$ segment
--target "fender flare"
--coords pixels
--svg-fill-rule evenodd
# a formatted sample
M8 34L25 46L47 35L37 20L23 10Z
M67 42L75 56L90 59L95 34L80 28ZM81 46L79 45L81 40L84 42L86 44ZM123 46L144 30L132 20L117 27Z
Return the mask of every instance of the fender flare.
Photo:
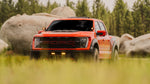
M98 44L98 49L99 47L98 40L97 39L93 39L91 43L90 50L93 50L95 44Z
M118 46L116 41L114 41L112 49L112 53L117 47L118 52L119 50L119 46Z

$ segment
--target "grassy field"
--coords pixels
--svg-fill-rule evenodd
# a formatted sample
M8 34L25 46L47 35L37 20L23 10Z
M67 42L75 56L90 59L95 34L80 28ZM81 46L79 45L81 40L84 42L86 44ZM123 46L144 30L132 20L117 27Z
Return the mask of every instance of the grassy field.
M28 56L21 56L17 55L11 56L0 55L0 84L150 84L150 58L120 58L119 60L115 62L104 60L98 63L84 61L80 61L76 62L68 59L60 60L49 60L45 59L39 60L30 60Z

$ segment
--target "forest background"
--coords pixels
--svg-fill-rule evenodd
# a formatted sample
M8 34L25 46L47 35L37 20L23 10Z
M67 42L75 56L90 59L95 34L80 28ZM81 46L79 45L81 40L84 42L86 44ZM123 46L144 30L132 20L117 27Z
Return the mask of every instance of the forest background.
M122 0L115 0L115 5L113 10L111 11L107 8L103 2L104 1L98 0L93 0L93 4L92 7L89 7L88 2L87 0L78 0L78 2L76 4L73 2L69 0L66 0L66 2L65 6L69 6L70 7L75 11L77 16L80 17L88 17L95 18L103 20L106 25L109 34L113 35L120 36L125 33L128 33L134 36L135 37L145 34L150 33L150 0L137 0L133 5L132 9L130 10L127 4ZM1 0L0 3L0 28L5 21L11 17L18 14L23 14L25 13L29 15L36 13L40 13L42 12L49 13L55 8L61 6L58 2L51 3L50 0L47 3L47 5L45 5L39 2L39 0L19 0L16 2L15 2L12 0ZM91 8L93 9L90 9Z

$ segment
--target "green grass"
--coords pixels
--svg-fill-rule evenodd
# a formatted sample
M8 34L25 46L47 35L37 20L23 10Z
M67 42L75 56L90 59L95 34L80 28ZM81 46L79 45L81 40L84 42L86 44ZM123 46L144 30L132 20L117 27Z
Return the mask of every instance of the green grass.
M45 59L39 60L30 60L28 56L21 56L17 55L13 56L9 56L1 55L0 58L0 84L150 84L150 58L120 58L118 61L114 62L109 61L105 60L98 63L83 61L77 61L79 62L72 61L68 59L60 60L49 60Z

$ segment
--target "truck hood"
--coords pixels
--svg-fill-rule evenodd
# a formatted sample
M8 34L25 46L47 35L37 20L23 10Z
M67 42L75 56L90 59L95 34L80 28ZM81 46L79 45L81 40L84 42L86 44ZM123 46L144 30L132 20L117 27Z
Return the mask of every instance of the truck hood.
M53 31L49 31L47 32L42 32L41 34L37 34L33 37L87 37L94 36L94 32L90 31L83 31L69 32L57 32Z

